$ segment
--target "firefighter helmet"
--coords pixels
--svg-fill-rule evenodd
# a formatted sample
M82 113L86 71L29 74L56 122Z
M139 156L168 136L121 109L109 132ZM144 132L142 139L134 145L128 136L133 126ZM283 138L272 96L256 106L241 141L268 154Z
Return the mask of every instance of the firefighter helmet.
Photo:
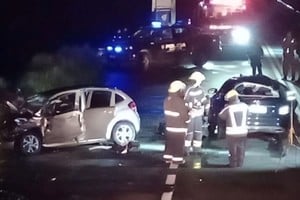
M200 72L198 71L196 71L192 73L189 78L190 80L194 80L197 82L194 84L199 85L200 85L202 81L206 80L205 79L205 76Z
M238 93L236 90L233 89L231 90L230 91L226 93L225 98L224 96L225 101L236 100L237 99L239 94Z
M186 88L186 84L183 82L179 80L176 80L172 82L169 87L168 92L171 93L175 93L181 91L179 90L184 90Z

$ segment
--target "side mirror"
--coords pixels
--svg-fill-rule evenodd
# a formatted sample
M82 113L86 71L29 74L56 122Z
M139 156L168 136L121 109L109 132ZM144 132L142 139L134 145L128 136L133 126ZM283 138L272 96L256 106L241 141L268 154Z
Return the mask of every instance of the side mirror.
M287 97L287 101L295 101L296 99L296 93L293 91L287 91L286 95Z
M215 88L210 88L209 90L208 88L208 93L209 95L213 95L217 93L218 90Z

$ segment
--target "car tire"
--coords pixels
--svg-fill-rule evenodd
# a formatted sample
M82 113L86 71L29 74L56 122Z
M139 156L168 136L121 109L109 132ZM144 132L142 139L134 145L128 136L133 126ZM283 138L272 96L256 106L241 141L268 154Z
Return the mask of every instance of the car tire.
M124 147L128 145L129 143L130 142L134 140L136 135L136 131L132 123L125 121L121 121L123 122L118 122L114 127L112 131L112 139L115 145L119 146L120 147Z
M208 128L208 132L209 136L207 136L211 139L216 139L217 135L215 132L216 128L216 125L214 124L209 124L207 128Z
M26 156L34 155L40 153L42 146L42 140L40 135L33 132L29 132L20 136L15 142L14 147L15 145L15 150L19 153Z
M144 72L146 72L150 70L152 62L151 57L149 53L141 53L139 57L139 65L141 65L143 73Z
M203 66L207 61L206 55L205 54L201 52L196 52L198 53L195 53L193 58L193 62L198 68L202 68Z

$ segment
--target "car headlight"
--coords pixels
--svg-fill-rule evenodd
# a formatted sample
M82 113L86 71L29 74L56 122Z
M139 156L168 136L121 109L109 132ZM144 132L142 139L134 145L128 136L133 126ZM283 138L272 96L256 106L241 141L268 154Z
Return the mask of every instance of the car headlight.
M250 105L248 111L252 113L264 114L267 113L267 107L262 105L258 105L254 104L255 105Z
M123 51L121 50L123 50L121 46L116 46L114 49L116 53L119 53Z
M279 109L278 113L280 114L278 115L285 115L289 114L289 110L290 110L288 105L284 105L286 106L281 106Z
M112 51L113 49L113 47L111 46L107 46L106 49L108 51Z
M232 37L234 43L236 43L240 45L245 45L249 43L251 36L250 32L247 28L241 27L236 27L238 28L234 28L231 33Z

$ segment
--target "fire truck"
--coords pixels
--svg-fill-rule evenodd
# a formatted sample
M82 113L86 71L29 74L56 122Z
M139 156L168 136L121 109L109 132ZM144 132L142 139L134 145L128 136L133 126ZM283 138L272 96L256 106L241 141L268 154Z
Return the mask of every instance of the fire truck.
M219 37L221 43L222 51L225 54L229 53L233 55L246 55L246 51L248 46L251 42L254 37L254 27L255 27L253 19L249 13L247 7L248 4L246 0L200 0L198 4L197 19L197 24L201 27L202 31L208 34L214 35Z

